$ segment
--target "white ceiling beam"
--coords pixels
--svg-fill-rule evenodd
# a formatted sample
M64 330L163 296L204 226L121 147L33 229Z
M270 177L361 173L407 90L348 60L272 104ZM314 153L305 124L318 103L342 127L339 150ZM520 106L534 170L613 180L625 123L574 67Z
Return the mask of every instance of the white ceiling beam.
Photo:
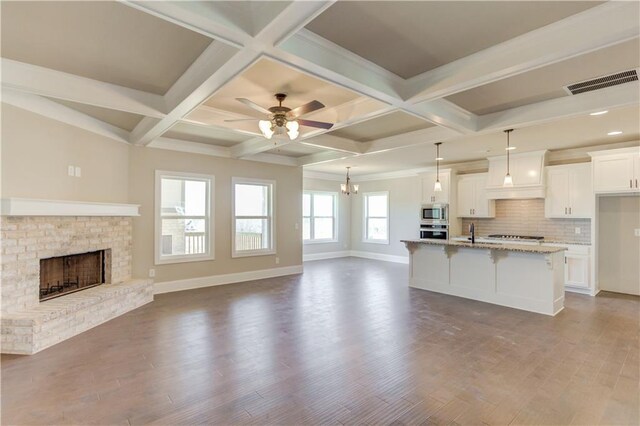
M336 151L325 151L323 152L317 153L304 156L297 159L298 166L308 166L308 165L324 163L337 160L345 159L353 156L356 154L349 154L344 152Z
M169 111L165 117L160 120L152 120L144 119L136 126L131 135L131 143L145 145L160 136L197 106L204 102L209 96L256 61L259 56L250 50L238 50L221 42L214 41L174 84L164 97L166 101Z
M361 142L354 141L350 139L335 136L327 134L323 134L318 136L300 141L300 143L314 147L355 154L361 154L363 151L363 146Z
M177 81L165 95L165 101L169 109L167 116L158 121L143 119L131 134L131 143L145 145L161 135L225 84L259 59L265 47L272 47L280 43L333 3L329 1L307 1L291 3L259 32L254 38L243 40L244 45L240 50L230 45L217 41L213 42ZM178 16L169 16L165 9L161 17L175 23L198 26L201 22L190 23L188 19L196 19L198 15L193 13L183 13ZM191 10L189 4L195 7L201 7L195 2L181 4L180 10ZM211 27L216 27L215 22Z
M159 118L164 117L165 106L163 96L132 89L42 67L7 59L2 57L2 87L12 89L26 93L54 98L121 111Z
M407 80L402 91L404 98L414 103L437 99L503 79L638 37L640 31L639 2L620 2L612 1L592 8L455 61L439 67Z
M402 78L305 29L303 29L283 43L278 49L269 49L266 54L275 60L329 82L389 105L394 108L405 110L416 116L462 133L474 132L475 128L475 115L449 102L437 102L429 106L415 107L412 102L403 101L401 94L404 88L405 82ZM463 110L465 118L459 115Z
M128 143L128 139L129 133L125 130L96 119L78 111L37 95L19 92L12 89L3 89L2 94L2 102L37 114L90 132L102 136L109 138L118 142Z
M456 131L460 133L467 134L475 132L477 128L477 122L478 116L445 99L436 99L431 101L418 104L412 105L410 110L406 111L415 116L423 118L436 124Z
M162 149L185 152L227 158L231 157L230 149L228 147L224 147L213 145L188 141L173 138L159 137L147 145L147 147L152 148Z
M459 133L444 127L435 126L429 128L392 136L364 143L363 151L363 155L375 153L429 143L441 142L462 136Z
M250 42L252 38L249 29L226 17L226 13L214 2L192 2L170 1L129 1L119 0L123 4L190 30L240 49Z
M288 138L278 139L273 139L269 140L262 136L259 136L237 144L231 147L231 156L234 158L242 158L254 155L279 147L284 146L292 142Z
M638 106L640 102L640 83L632 82L590 92L554 99L481 116L478 121L479 131L483 133L515 127L523 127L583 115L601 110L632 106Z

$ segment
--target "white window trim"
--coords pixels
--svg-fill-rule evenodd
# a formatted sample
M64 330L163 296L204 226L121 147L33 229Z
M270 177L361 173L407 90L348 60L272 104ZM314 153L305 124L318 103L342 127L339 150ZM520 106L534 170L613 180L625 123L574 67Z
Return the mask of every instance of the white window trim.
M231 240L232 248L232 258L236 258L257 256L272 255L276 254L276 210L274 201L276 198L276 180L271 180L248 178L232 177L231 197L232 215ZM271 185L269 201L268 199L271 215L269 235L272 248L256 250L236 251L236 225L235 202L235 188L236 184L256 184Z
M214 214L215 210L214 205L214 200L215 176L211 175L194 173L169 171L163 170L155 170L155 194L154 213L155 217L154 236L154 265L181 263L215 260L215 226L212 225L215 219ZM206 240L207 245L205 254L187 255L180 255L162 256L160 246L162 227L161 202L161 178L172 177L183 179L190 179L188 178L203 180L207 181L207 200L206 204L207 210L204 214L208 217L206 231L208 237Z
M329 195L333 196L334 201L333 204L333 218L334 222L333 231L334 238L330 239L315 239L303 240L304 245L320 244L331 243L335 243L339 242L338 235L339 228L338 219L338 206L339 198L337 192L325 191L321 191L307 190L302 192L305 194L310 194L311 198L310 213L313 214L313 194ZM313 235L313 220L314 216L310 216L310 234ZM304 214L304 207L303 210L303 222L305 217ZM322 216L324 218L328 216Z
M378 244L389 245L390 237L390 219L389 215L390 209L390 202L389 191L379 191L377 192L372 192L364 193L362 198L363 202L362 210L363 216L362 242L365 243ZM368 205L367 201L369 196L375 196L378 195L386 195L387 199L386 211L387 233L387 237L385 240L373 239L368 239L368 231L367 227L368 221L367 222ZM383 218L381 217L372 217L375 218Z

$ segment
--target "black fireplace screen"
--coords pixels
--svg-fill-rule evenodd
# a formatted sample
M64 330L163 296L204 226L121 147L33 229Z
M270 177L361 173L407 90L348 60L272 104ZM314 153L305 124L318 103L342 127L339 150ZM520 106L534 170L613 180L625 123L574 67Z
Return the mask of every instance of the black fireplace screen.
M81 290L105 283L105 250L91 252L57 257L40 260L40 300L43 301Z

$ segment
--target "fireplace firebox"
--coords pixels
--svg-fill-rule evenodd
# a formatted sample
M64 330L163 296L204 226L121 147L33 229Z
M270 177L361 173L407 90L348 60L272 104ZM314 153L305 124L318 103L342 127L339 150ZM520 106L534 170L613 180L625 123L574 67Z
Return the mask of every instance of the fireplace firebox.
M40 260L40 301L44 301L110 282L110 269L108 265L110 261L110 250L99 250L90 252L49 258Z

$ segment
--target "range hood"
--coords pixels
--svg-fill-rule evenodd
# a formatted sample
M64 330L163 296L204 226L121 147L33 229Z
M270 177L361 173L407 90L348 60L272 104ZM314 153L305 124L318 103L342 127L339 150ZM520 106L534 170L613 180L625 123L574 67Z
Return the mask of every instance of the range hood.
M545 198L545 181L544 168L546 160L546 150L517 154L510 154L510 172L513 177L513 187L504 187L503 184L507 168L506 163L506 155L502 156L488 157L489 163L489 169L487 183L487 197L490 199L520 199L541 198Z

